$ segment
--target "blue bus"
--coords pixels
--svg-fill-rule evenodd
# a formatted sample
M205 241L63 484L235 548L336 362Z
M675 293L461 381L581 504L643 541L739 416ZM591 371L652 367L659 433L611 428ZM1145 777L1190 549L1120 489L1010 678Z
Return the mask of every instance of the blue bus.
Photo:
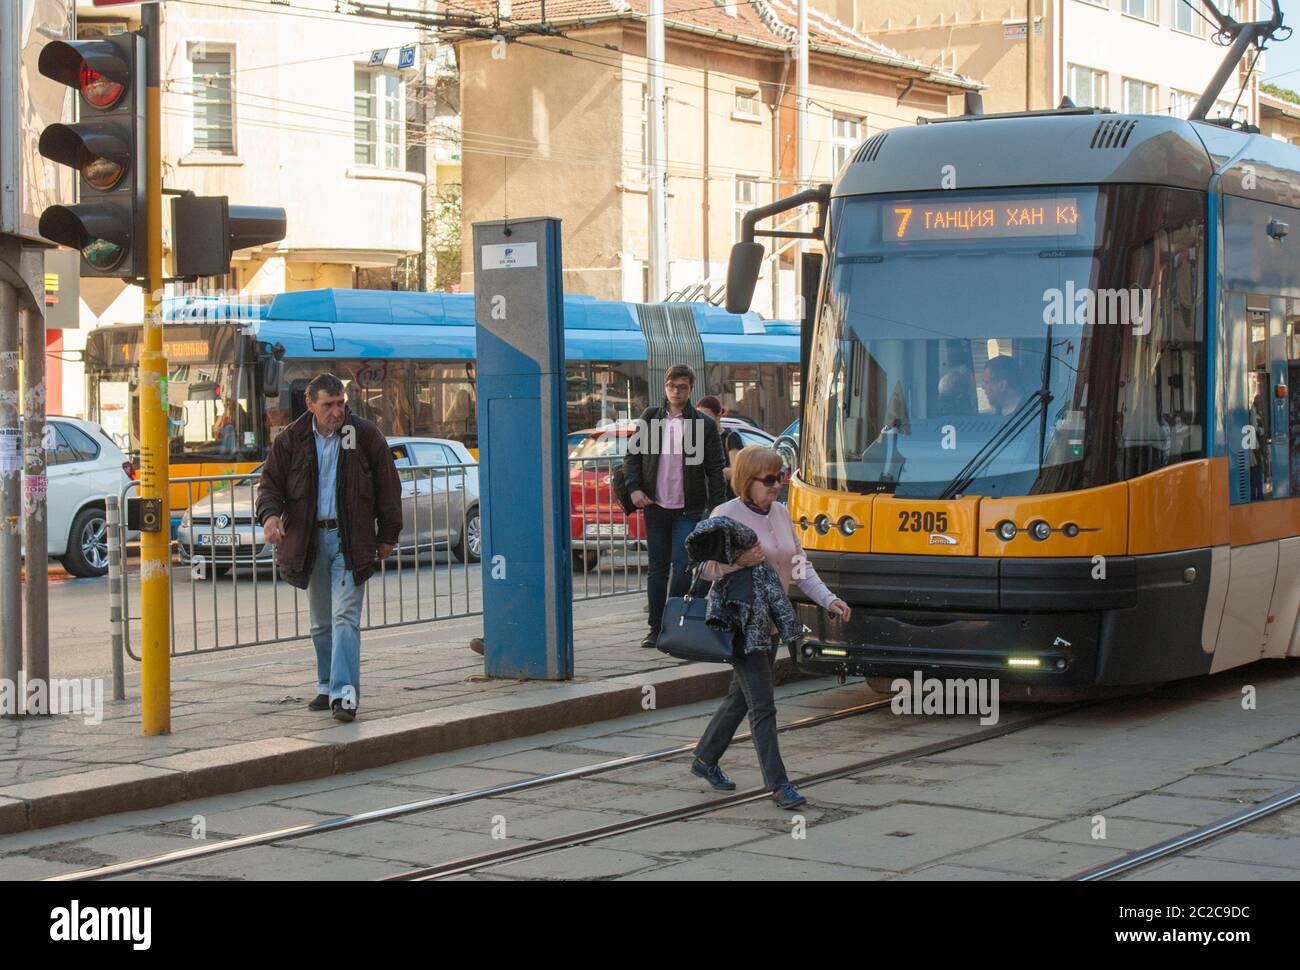
M304 390L318 372L331 371L344 380L350 407L389 434L451 438L477 448L474 303L472 294L325 289L284 293L250 302L180 297L164 303L164 348L168 358L172 476L215 475L249 470L262 460L275 435L305 410ZM564 298L568 427L575 431L638 414L659 397L662 372L673 363L688 362L701 377L697 397L715 394L731 411L775 432L798 414L799 325L730 313L706 303L644 304L608 301L575 294ZM102 326L88 334L85 356L89 418L101 424L129 453L139 453L139 423L135 400L141 325Z

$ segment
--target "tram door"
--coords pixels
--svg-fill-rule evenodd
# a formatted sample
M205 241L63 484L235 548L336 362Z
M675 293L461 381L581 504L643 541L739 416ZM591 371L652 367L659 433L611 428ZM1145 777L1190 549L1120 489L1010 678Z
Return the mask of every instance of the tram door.
M1226 366L1220 379L1227 405L1225 416L1231 482L1229 516L1231 543L1228 587L1211 672L1262 658L1273 627L1268 621L1279 569L1279 543L1266 532L1275 515L1276 484L1274 450L1276 372L1273 365L1271 336L1285 312L1286 300L1265 294L1229 293L1226 302L1225 356L1220 358Z

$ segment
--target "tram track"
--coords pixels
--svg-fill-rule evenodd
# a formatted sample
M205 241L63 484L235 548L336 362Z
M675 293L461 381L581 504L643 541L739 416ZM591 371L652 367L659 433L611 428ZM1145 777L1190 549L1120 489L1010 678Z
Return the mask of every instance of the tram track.
M57 882L92 881L146 871L184 862L220 856L238 850L281 843L415 814L434 811L492 798L501 797L682 756L694 751L695 741L669 748L625 756L561 771L527 777L513 781L332 818L185 848L49 877L44 881ZM804 730L858 716L890 706L891 698L884 699L797 719L779 727L780 733ZM750 740L750 732L736 735L735 742Z
M1173 858L1196 846L1208 843L1247 826L1259 820L1300 804L1300 786L1280 793L1224 818L1140 850L1129 853L1118 860L1091 868L1069 877L1067 881L1093 882L1114 879L1162 860Z
M551 838L419 868L387 877L383 881L430 881L473 872L571 848L591 844L618 836L715 813L724 809L765 800L771 797L767 789L755 788L688 806ZM1076 703L1025 716L1009 723L983 728L962 736L929 743L888 755L882 755L792 779L796 787L807 788L861 772L900 764L963 748L1016 733L1074 712L1091 703Z

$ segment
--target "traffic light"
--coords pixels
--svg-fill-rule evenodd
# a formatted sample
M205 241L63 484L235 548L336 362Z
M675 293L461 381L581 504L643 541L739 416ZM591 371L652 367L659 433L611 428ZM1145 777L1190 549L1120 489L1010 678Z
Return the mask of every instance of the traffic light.
M145 40L138 32L91 40L50 42L42 50L37 64L41 74L79 91L80 122L50 125L40 134L39 149L41 155L80 171L78 204L50 206L38 220L42 237L82 251L82 276L147 279L146 114Z
M287 229L286 211L280 207L261 207L229 204L227 197L207 197L184 195L172 199L173 276L190 281L205 276L218 276L229 272L232 252L284 239Z

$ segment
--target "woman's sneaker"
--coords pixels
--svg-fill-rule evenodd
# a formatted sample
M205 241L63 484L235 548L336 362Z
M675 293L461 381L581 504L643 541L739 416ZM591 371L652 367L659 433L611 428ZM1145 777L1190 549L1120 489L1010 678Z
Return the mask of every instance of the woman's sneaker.
M732 791L736 790L736 784L727 777L718 764L707 765L696 757L691 766L691 773L706 780L715 789L721 791Z
M807 800L792 784L786 783L773 791L772 796L778 806L787 810L792 810L805 804Z

